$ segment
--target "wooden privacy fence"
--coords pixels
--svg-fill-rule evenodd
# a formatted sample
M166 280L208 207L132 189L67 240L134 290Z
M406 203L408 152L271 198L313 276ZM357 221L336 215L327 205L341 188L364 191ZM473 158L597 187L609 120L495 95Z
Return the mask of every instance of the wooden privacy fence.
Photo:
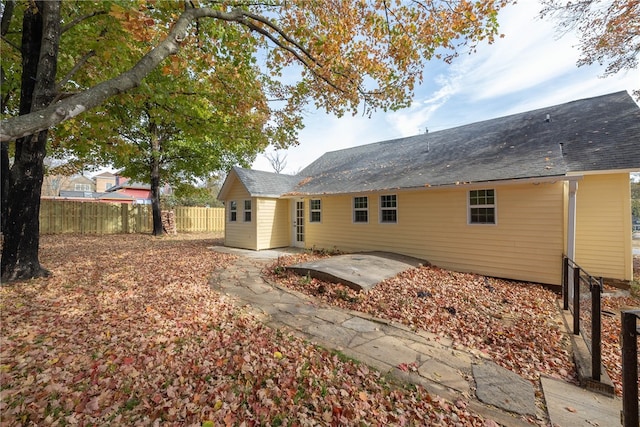
M118 203L85 202L58 200L42 200L40 212L40 233L45 234L76 233L91 234L142 233L151 233L153 228L152 219L152 210L150 205L134 205L126 203ZM224 208L179 207L174 209L176 224L178 232L208 232L224 230Z
M176 227L178 232L199 232L224 231L225 219L224 208L187 207L174 207Z

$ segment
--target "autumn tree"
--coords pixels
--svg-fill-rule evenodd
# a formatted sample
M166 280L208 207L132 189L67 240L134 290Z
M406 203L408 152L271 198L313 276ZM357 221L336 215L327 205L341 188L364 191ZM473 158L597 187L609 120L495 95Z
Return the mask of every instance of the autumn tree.
M343 0L320 1L296 0L261 2L235 1L170 2L138 0L134 2L79 2L41 1L8 2L3 11L2 98L8 107L3 106L0 139L3 144L2 175L9 178L2 186L7 188L2 265L2 280L24 279L46 274L38 259L39 230L38 225L39 197L49 129L90 110L141 85L147 76L186 46L210 36L218 49L233 43L236 37L208 33L199 25L208 19L237 30L239 36L251 39L258 49L238 60L257 64L265 75L281 84L272 94L284 103L282 115L269 117L268 123L275 123L276 139L293 140L298 128L281 122L286 117L294 117L306 103L313 102L315 107L341 115L347 112L399 109L410 105L415 85L422 81L425 62L436 57L449 61L462 50L472 51L480 40L492 41L497 32L497 14L510 0L453 0L433 1ZM128 40L146 40L152 48L142 51ZM123 70L123 58L140 58L130 67ZM155 15L156 9L173 10L162 17ZM116 41L124 31L130 36ZM4 50L11 50L13 54L5 56ZM62 78L56 79L59 66ZM22 24L16 17L22 14Z
M578 32L581 55L578 61L578 66L595 64L606 65L604 76L612 75L625 70L632 70L638 68L638 58L640 51L640 0L613 0L609 1L595 0L572 1L566 0L542 0L543 9L540 13L542 18L551 18L556 20L559 30L563 33L574 31ZM640 89L634 91L635 96L640 98Z
M184 188L191 192L192 185L209 177L213 171L224 170L236 164L248 165L267 145L286 146L294 142L282 136L291 136L291 132L277 132L278 126L296 130L300 125L299 117L290 114L282 115L282 110L268 103L267 95L280 85L261 73L259 69L250 59L256 52L257 46L253 38L243 37L242 29L212 19L199 23L197 31L190 35L193 39L183 41L184 47L167 64L152 71L139 86L116 99L109 100L93 114L84 115L81 120L66 123L58 128L54 142L63 156L83 159L85 163L108 165L118 168L121 174L138 181L150 183L152 197L153 235L161 235L163 231L160 213L160 184L170 184L179 194ZM157 8L152 15L154 20L160 21L175 10ZM144 50L149 48L148 36L129 42ZM121 16L127 11L112 8L112 15ZM270 123L275 117L281 117L277 125ZM223 38L229 41L218 47L218 41Z

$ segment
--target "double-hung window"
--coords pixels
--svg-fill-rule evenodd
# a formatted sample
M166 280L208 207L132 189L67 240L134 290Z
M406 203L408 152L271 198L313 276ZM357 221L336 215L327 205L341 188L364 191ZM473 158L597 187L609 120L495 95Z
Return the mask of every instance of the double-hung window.
M397 223L397 195L380 195L380 223Z
M354 201L353 220L356 223L368 223L368 196L363 196L361 197L354 197Z
M244 203L244 222L251 222L252 212L252 205L251 200L245 200Z
M496 224L496 204L495 189L483 189L481 190L473 190L469 191L469 224Z
M230 201L229 210L229 215L230 213L229 220L231 222L236 222L237 220L237 202L235 201Z
M311 199L310 202L310 222L321 222L321 200L319 199Z

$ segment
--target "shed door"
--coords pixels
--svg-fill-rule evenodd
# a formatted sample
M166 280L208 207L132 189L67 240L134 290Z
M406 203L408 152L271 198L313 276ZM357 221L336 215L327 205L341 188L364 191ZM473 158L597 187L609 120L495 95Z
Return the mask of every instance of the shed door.
M293 203L293 211L292 216L293 220L292 241L292 246L299 247L304 247L304 201L303 199L296 199Z

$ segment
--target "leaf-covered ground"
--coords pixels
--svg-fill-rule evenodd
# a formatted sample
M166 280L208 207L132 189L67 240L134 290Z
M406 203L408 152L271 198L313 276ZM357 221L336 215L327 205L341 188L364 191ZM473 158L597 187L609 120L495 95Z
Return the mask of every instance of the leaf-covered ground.
M409 270L383 282L368 292L357 292L341 284L331 284L307 277L301 277L281 267L327 255L306 253L282 258L264 270L269 279L283 285L316 297L330 304L402 323L416 329L422 329L454 340L454 345L464 346L487 354L494 362L534 382L543 374L572 382L576 381L576 373L570 350L570 344L558 310L556 293L537 284L509 281L472 274L451 272L430 265ZM640 307L640 299L636 297L603 298L603 309L615 313L613 317L603 316L602 333L602 353L603 363L614 383L617 393L621 396L621 351L619 341L621 307Z
M450 403L419 388L405 388L391 383L367 367L268 328L207 286L213 270L232 263L232 257L206 249L217 241L164 238L136 235L92 236L62 235L41 238L41 263L53 271L53 277L0 286L1 333L0 338L0 426L37 425L198 425L444 425L483 426L496 425L469 412L464 402Z

